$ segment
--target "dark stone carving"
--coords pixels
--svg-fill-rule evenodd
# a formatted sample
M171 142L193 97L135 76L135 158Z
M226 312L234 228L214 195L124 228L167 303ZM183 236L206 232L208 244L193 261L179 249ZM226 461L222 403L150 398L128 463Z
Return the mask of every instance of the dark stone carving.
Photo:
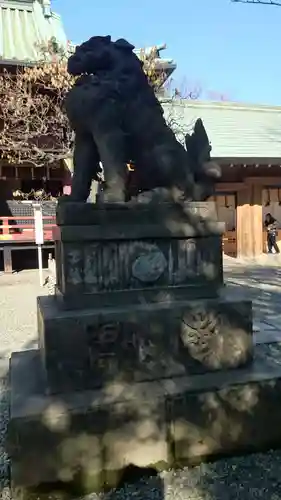
M141 203L131 207L126 204L105 205L101 206L89 203L66 203L59 206L57 216L57 226L55 236L56 254L60 258L56 261L57 283L57 291L64 306L68 308L86 308L95 306L140 303L144 300L157 301L166 294L168 301L173 296L181 294L185 298L205 298L217 296L223 281L221 245L221 235L225 226L216 221L213 215L212 203L202 203L198 203L145 205Z
M38 302L39 328L43 355L49 388L53 393L73 390L97 388L111 381L140 381L155 380L188 374L201 374L206 372L243 366L251 361L253 352L251 303L246 301L229 301L220 299L193 303L192 301L172 301L168 303L146 303L133 307L129 305L85 311L61 311L52 297L40 297Z
M220 175L219 167L211 162L210 153L211 148L202 120L197 121L192 135L186 137L186 149L177 141L173 132L167 125L163 116L163 110L152 89L143 70L141 62L133 51L134 47L124 39L113 42L110 36L102 37L96 36L76 48L75 53L68 59L68 73L79 77L75 84L66 97L65 106L68 117L75 132L74 171L71 200L86 201L89 195L92 178L98 180L101 172L100 162L102 163L105 182L104 201L122 202L128 200L133 193L161 187L168 188L177 200L182 197L196 201L207 199L213 192L214 183ZM130 176L126 165L131 162L135 165L134 171Z
M243 302L237 303L235 309L229 308L227 315L222 309L207 306L203 304L192 309L183 315L182 321L181 338L182 344L188 351L192 358L210 369L210 370L228 368L235 368L239 365L244 347L241 335L241 331L251 331L251 315L247 304ZM240 315L241 320L234 335L232 330L236 314ZM226 334L230 332L233 334Z
M102 243L89 242L81 243L71 242L63 244L64 252L64 279L60 289L67 299L68 294L76 294L77 300L81 299L80 294L96 294L107 291L140 290L144 287L155 288L184 286L189 287L201 286L201 293L202 297L206 291L203 286L220 288L222 282L222 278L220 254L220 236L169 240L159 239L150 242L129 240L116 242L106 241Z

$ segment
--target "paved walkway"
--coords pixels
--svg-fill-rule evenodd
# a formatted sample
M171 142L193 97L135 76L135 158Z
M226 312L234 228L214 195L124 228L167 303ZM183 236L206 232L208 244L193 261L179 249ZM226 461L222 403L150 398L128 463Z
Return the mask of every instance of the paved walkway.
M248 299L253 301L254 335L256 343L281 342L281 258L274 255L269 255L257 260L249 260L239 261L235 259L225 258L224 265L224 273L227 290L239 297L243 296Z
M17 274L7 275L0 273L0 361L9 358L11 352L35 347L37 343L37 324L36 297L39 295L46 295L48 291L46 287L40 287L39 280L38 271L34 270L23 271Z

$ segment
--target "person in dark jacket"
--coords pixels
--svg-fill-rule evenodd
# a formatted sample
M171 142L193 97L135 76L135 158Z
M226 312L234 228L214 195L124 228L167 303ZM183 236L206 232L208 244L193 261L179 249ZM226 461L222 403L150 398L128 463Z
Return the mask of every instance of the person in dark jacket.
M280 254L280 250L278 246L276 241L277 235L277 222L275 218L269 213L266 214L266 215L264 224L267 231L267 239L268 253L273 253L272 250L274 249L276 253Z

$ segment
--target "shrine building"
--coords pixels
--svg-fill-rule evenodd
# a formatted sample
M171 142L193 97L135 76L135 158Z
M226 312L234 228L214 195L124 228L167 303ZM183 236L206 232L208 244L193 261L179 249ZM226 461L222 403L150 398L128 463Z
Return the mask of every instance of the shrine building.
M245 257L257 257L266 251L266 234L263 228L263 223L266 213L270 212L277 220L279 225L278 240L281 245L281 107L221 102L178 101L163 104L166 113L172 113L187 132L191 130L197 118L202 118L211 143L213 159L219 163L222 169L222 178L216 186L216 193L215 197L219 220L226 223L226 231L224 237L224 252L232 256Z

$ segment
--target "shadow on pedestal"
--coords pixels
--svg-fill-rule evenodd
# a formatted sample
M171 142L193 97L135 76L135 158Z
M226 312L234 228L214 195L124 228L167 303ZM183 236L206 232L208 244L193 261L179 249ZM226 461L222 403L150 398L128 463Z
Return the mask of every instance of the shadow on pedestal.
M281 442L280 419L281 415L280 396L281 367L273 356L254 358L252 328L252 302L228 297L223 281L221 242L222 226L214 219L213 204L185 204L181 209L176 205L98 207L92 204L66 204L60 207L57 216L56 248L57 296L38 298L39 350L13 354L11 360L11 420L9 426L8 448L11 459L13 485L28 488L45 483L76 483L81 491L98 491L118 486L128 466L157 471L183 463L193 463L219 455L259 449Z
M281 351L273 357L262 352L263 346L259 346L260 354L250 368L171 379L165 381L133 384L109 384L101 390L46 396L42 379L40 383L40 359L37 351L15 354L12 358L12 390L11 423L9 427L9 451L12 461L12 476L14 485L28 487L58 481L65 484L65 490L77 487L83 493L119 486L125 468L132 464L141 468L152 468L157 471L171 467L192 464L217 456L246 452L258 451L281 446L280 417L281 368L278 361Z

